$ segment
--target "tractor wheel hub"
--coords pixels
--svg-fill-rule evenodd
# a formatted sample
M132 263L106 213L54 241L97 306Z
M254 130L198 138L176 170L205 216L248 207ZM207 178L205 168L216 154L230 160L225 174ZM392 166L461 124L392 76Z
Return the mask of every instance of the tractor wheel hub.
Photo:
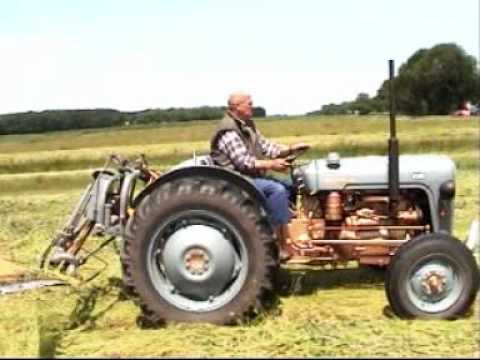
M210 259L206 251L201 248L192 248L185 253L184 260L185 267L190 274L195 275L202 275L208 271L210 267Z
M175 291L189 298L199 300L206 300L221 293L224 288L232 279L236 262L235 250L231 243L219 229L204 225L189 225L176 231L167 239L161 260L164 265L166 275Z

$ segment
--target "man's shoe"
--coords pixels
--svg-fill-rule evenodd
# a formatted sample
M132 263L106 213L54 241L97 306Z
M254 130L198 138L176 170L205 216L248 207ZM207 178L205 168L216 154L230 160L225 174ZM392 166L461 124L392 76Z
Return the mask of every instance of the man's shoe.
M292 255L288 249L286 242L286 240L288 237L288 225L281 225L277 230L277 237L279 253L279 258L281 262L285 262L290 259Z

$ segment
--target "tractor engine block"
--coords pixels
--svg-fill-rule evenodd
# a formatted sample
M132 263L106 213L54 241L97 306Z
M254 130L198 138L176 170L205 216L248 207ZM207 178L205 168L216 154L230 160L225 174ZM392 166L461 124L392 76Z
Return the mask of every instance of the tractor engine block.
M424 216L422 210L405 196L401 196L396 217L389 216L389 203L388 196L381 194L371 194L359 192L351 193L342 193L338 191L332 191L327 193L316 195L297 195L296 207L288 227L287 243L293 253L299 256L324 261L340 261L357 260L361 263L377 265L384 265L388 263L390 257L400 244L396 243L407 241L419 233L428 230L428 225L424 225Z

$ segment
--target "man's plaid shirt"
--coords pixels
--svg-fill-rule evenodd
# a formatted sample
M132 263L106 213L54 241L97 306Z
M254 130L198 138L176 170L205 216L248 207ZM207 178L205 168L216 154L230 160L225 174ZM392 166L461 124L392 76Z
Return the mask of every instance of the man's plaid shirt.
M255 170L254 165L256 159L254 155L249 152L245 144L236 131L227 131L217 140L217 146L218 150L225 154L232 162L238 171L251 175L259 175L258 171ZM261 135L257 129L256 135L264 156L268 158L277 158L281 151L281 149L279 145L269 141Z

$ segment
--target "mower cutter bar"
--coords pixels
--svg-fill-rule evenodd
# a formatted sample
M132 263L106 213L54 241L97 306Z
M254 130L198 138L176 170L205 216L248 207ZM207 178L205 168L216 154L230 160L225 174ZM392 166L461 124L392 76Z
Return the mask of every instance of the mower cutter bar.
M49 286L67 285L69 284L61 280L51 279L43 279L35 280L16 283L3 285L0 285L0 295L4 295L11 294L44 287Z

